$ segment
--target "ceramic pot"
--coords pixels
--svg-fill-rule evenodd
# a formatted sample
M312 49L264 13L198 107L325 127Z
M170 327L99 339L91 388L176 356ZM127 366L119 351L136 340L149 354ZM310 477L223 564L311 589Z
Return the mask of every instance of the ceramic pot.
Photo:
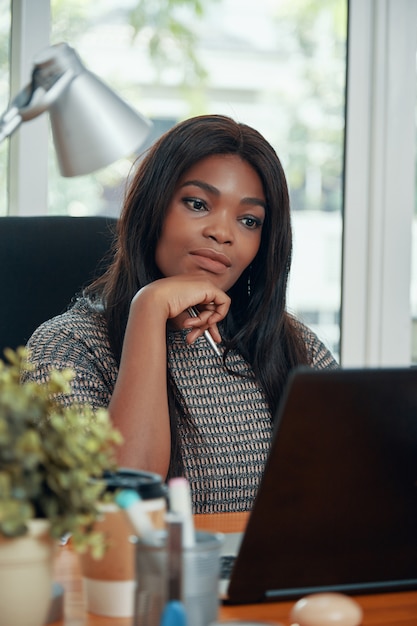
M53 560L56 543L49 535L49 521L41 519L29 521L29 532L22 537L10 538L0 537L0 623L9 626L44 626L51 602L51 595L53 575Z

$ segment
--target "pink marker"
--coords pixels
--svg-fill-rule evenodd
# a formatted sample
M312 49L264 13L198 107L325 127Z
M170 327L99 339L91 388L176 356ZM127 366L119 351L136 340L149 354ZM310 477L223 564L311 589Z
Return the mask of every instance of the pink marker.
M170 480L168 484L169 492L169 496L170 510L174 513L178 514L182 520L183 524L183 547L187 548L195 546L195 535L192 508L191 493L189 484L186 478L182 477L177 477Z

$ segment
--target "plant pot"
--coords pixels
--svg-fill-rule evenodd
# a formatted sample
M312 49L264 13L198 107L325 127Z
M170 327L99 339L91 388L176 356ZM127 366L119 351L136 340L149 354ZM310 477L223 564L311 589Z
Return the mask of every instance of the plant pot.
M50 608L53 573L53 561L56 542L49 536L49 521L41 519L35 519L28 523L29 531L25 536L14 538L8 538L0 537L0 623L9 626L44 626Z

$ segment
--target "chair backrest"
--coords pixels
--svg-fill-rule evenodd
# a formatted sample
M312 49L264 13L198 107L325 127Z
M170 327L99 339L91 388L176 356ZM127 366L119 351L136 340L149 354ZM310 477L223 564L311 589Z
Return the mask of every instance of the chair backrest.
M117 218L97 217L38 216L34 217L0 217L0 359L5 347L15 348L26 343L33 331L44 321L65 311L73 298L87 284L100 274L106 267L106 256L110 250L117 222Z

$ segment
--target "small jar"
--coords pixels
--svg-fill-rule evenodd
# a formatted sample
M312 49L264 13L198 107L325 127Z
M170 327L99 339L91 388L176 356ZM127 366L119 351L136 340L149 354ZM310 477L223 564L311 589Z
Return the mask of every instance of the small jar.
M125 513L114 503L103 503L99 506L102 514L94 528L104 534L109 545L102 559L95 560L89 552L81 555L81 563L84 593L87 610L93 613L113 617L132 617L134 613L134 603L136 583L135 566L135 555L136 547L133 529ZM167 508L167 488L160 475L122 468L114 472L105 472L103 477L106 483L106 492L113 492L120 489L134 489L140 496L144 506L155 528L160 529L164 527L165 515Z

